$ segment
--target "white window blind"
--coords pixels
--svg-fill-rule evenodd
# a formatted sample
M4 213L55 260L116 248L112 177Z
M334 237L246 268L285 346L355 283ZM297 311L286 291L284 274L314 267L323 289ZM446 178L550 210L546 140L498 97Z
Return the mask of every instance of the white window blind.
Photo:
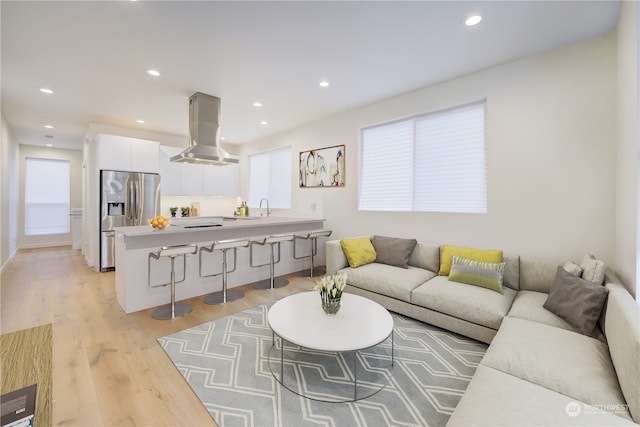
M287 209L291 207L291 147L285 147L278 149L249 156L249 184L247 202L250 207L258 207L261 199L268 198L270 208Z
M25 158L25 235L37 235L64 234L70 232L70 166L69 161L34 158Z
M370 211L414 211L476 213L487 213L487 195L485 137L485 100L460 107L424 114L386 124L361 129L360 152L359 209Z

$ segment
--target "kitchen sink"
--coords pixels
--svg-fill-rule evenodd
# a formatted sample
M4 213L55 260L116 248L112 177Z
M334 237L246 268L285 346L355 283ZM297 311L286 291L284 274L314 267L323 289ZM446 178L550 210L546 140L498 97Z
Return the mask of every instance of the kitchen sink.
M255 216L226 216L222 218L224 221L237 220L256 220L264 218L265 217Z

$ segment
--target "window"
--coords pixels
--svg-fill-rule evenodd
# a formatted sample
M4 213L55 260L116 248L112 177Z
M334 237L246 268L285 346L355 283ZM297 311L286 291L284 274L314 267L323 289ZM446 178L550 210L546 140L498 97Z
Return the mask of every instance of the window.
M289 209L291 206L291 147L282 148L249 156L249 185L247 201L249 206L254 207L258 207L262 198L268 198L270 208Z
M38 235L61 234L70 233L70 166L69 161L32 158L26 158L25 165L25 235Z
M360 130L359 209L367 211L408 211L431 212L487 213L487 191L485 143L485 101L483 101L364 128Z

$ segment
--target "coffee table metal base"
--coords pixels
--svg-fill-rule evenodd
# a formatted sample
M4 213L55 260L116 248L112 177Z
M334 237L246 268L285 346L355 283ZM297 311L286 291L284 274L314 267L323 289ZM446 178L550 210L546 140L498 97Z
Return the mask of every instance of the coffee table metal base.
M288 390L300 396L313 400L330 403L344 403L358 401L372 396L385 388L386 384L376 387L368 387L369 392L362 393L358 396L357 362L360 351L366 350L366 348L344 353L352 353L353 357L352 369L353 381L353 398L346 398L342 399L338 398L325 399L318 396L311 396L290 387L284 382L284 358L285 344L286 340L278 336L278 340L276 340L276 334L272 331L273 339L273 343L268 355L268 360L269 368L276 381ZM272 365L272 353L276 351L278 341L280 345L279 377ZM391 337L391 362L390 367L394 367L394 335L393 331L381 342L377 346Z

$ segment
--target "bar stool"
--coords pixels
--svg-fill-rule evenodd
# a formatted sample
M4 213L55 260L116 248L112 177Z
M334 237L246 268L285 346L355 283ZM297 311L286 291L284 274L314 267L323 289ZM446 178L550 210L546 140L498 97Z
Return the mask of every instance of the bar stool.
M288 280L280 278L274 278L274 265L280 262L280 243L286 241L290 241L294 240L294 234L279 234L265 237L261 240L255 240L251 242L250 249L250 265L252 268L261 267L266 265L270 265L270 278L259 282L255 286L256 289L272 289L286 286L289 282ZM254 245L259 245L263 246L268 244L270 247L270 262L258 265L254 265L253 260L253 249ZM276 259L274 251L274 246L277 246L277 261Z
M311 266L309 271L304 271L299 272L299 276L304 277L310 277L319 276L325 274L325 271L320 269L314 269L314 257L317 253L317 237L326 237L331 236L332 230L322 230L318 231L313 231L301 236L299 235L295 235L294 244L293 259L301 259L310 258L310 262ZM296 240L308 240L310 243L310 254L303 256L296 256Z
M186 276L186 255L196 254L198 250L197 244L186 244L188 245L165 246L155 252L148 253L148 287L155 287L171 285L171 300L170 304L158 308L152 312L152 317L156 319L165 320L183 316L191 312L193 307L189 304L175 302L175 284L184 281ZM162 257L169 257L171 264L171 282L159 285L151 285L151 259L159 260ZM175 281L175 258L179 256L183 256L183 276L181 280Z
M236 240L226 240L213 242L212 247L201 247L199 253L199 271L200 277L210 277L222 275L222 290L211 294L204 299L204 302L208 304L222 304L242 298L244 295L243 291L233 290L227 291L227 274L235 271L237 264L237 248L242 247L246 247L250 244L248 239L238 239ZM206 275L202 275L202 264L203 266L202 255L203 251L212 252L217 250L222 251L222 271L218 273ZM227 265L227 251L233 249L233 269L228 270Z

